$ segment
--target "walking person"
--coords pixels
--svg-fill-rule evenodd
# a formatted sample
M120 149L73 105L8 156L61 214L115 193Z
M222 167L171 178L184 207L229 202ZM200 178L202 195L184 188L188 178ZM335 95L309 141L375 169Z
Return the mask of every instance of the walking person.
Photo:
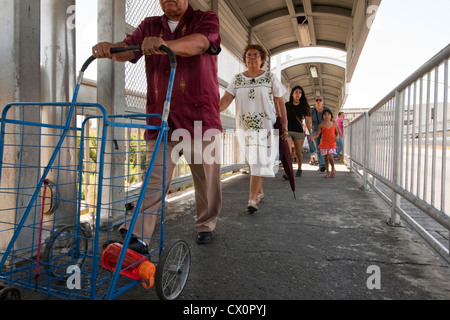
M315 105L311 112L312 122L312 136L315 136L317 134L319 125L323 121L322 114L325 110L332 111L328 107L324 106L323 99L321 96L317 96L316 99ZM324 158L319 149L320 141L320 131L317 138L313 139L316 149L317 153L317 159L319 163L319 167L318 171L325 172L325 165Z
M186 0L169 1L160 0L160 5L164 13L162 16L145 18L136 29L121 42L116 43L102 42L92 48L94 58L107 58L115 61L136 63L141 57L145 55L147 84L147 98L146 113L151 114L162 114L170 75L170 62L164 52L159 51L161 44L169 47L177 57L177 67L171 102L171 109L168 122L170 128L166 164L166 181L162 181L163 175L162 170L154 170L150 178L145 198L130 241L130 249L141 252L146 251L156 223L156 215L150 213L157 211L164 196L161 192L151 192L150 190L160 189L164 182L168 193L175 165L182 152L188 158L194 182L197 216L195 224L197 232L197 243L202 244L210 243L214 238L216 225L222 202L222 195L220 175L220 163L203 158L203 152L209 145L218 141L222 129L219 108L219 87L217 73L217 55L221 52L218 16L212 12L195 11ZM190 150L181 149L179 141L171 140L176 129L183 129L190 133ZM141 45L141 51L110 54L111 47ZM146 134L148 150L154 150L157 132L149 130ZM195 142L195 132L199 130L203 133L208 132L212 135ZM162 145L154 167L163 166ZM148 125L160 125L161 119L154 117L147 119ZM120 231L124 236L128 231L129 222L120 227ZM202 148L193 148L199 144Z
M337 149L336 142L339 138L340 134L339 135L340 130L336 123L333 120L333 116L332 112L328 110L324 110L322 114L323 121L318 128L318 132L313 136L308 139L312 140L318 138L321 134L321 141L319 147L321 155L324 157L326 173L325 178L334 178L336 173L334 160L334 156ZM330 171L329 166L331 166L331 175Z
M337 142L338 150L337 148L337 153L334 158L336 159L334 160L339 159L342 163L343 161L343 157L341 153L343 152L344 136L343 138L344 130L344 124L343 126L344 121L349 120L345 118L345 113L343 112L339 112L336 122L340 130L340 132L339 141Z
M309 136L311 135L307 135L308 146L309 146L310 161L309 163L311 166L318 165L318 161L316 159L316 149L313 141L309 141Z
M313 166L318 166L317 153L315 145L313 141L310 141L309 136L313 135L312 134L312 131L306 130L305 126L304 125L304 129L306 133L306 139L308 142L310 158L310 160L309 164ZM310 113L312 113L312 109L314 108L310 108Z
M296 177L301 177L302 173L303 152L303 147L305 139L305 133L303 129L303 121L304 119L308 131L311 132L311 128L312 120L310 111L310 107L303 89L301 86L296 86L291 90L290 99L285 105L288 123L288 137L293 140L298 166ZM282 176L287 180L287 175Z
M240 147L243 151L250 168L250 187L247 211L252 214L258 210L258 204L264 197L263 185L265 177L275 177L275 162L279 147L279 136L274 128L277 117L281 115L284 132L282 138L286 140L287 132L287 126L286 111L282 97L286 91L274 74L262 69L267 60L267 53L260 45L250 44L245 48L243 57L247 70L234 76L227 89L220 101L220 111L226 110L231 103L236 98L236 119L237 135Z

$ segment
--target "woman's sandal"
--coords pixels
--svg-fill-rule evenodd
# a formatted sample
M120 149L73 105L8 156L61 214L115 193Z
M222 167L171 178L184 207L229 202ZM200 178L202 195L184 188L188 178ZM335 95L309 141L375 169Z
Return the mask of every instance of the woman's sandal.
M258 208L256 202L252 200L250 200L248 201L247 212L250 214L252 214L258 210Z
M261 202L264 198L265 197L264 193L258 193L257 196L257 203Z
M330 176L331 178L335 178L336 172L337 171L333 171Z

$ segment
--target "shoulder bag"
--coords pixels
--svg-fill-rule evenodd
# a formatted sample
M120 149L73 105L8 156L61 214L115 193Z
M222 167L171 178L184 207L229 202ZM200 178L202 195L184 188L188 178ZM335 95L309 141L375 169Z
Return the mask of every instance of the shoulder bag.
M288 103L288 104L292 111L295 117L301 126L302 124L303 126L302 122L296 113L294 109L290 103Z

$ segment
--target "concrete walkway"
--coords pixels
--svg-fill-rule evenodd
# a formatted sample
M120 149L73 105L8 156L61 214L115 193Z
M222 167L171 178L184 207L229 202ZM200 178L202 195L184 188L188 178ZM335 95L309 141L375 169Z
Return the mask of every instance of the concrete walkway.
M288 183L282 177L282 170L273 178L266 180L264 186L266 197L259 206L259 211L252 215L246 213L249 183L249 174L236 174L223 182L223 207L213 243L208 245L199 245L195 242L196 234L194 224L196 213L193 193L188 193L183 197L168 202L165 240L182 239L189 243L191 254L191 267L188 282L179 299L189 304L187 300L373 300L419 300L450 299L450 267L443 259L433 252L423 240L408 227L391 227L386 222L390 216L389 207L374 192L361 190L361 181L343 165L338 165L338 172L335 179L323 179L324 174L317 171L317 167L303 164L303 177L296 178L297 188L295 201ZM119 297L120 300L157 300L155 289L145 290L138 286ZM23 295L23 299L41 299L31 293Z
M199 245L195 243L196 233L194 229L195 207L193 195L168 203L165 239L184 239L189 243L192 257L190 276L180 300L308 300L314 299L341 300L381 300L450 299L450 266L440 257L414 232L408 227L391 227L386 222L390 216L389 206L373 192L361 190L361 181L342 164L337 166L338 172L335 179L323 179L324 174L317 171L317 167L303 164L303 177L296 178L297 188L295 201L288 183L282 177L282 169L275 178L267 179L264 186L266 196L255 214L249 215L245 210L248 198L249 174L239 174L223 182L223 208L217 228L217 234L213 244ZM124 295L122 299L154 299L153 293L139 289Z

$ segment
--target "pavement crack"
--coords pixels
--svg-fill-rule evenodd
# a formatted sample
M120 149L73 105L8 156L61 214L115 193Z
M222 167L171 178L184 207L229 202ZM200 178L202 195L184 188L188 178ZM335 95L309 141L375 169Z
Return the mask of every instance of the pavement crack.
M335 229L346 230L359 230L360 228L360 227L342 226L324 225L313 224L309 224L305 223L306 224L302 224L302 225L310 227L313 227L325 229L330 229L337 230Z
M240 250L241 253L250 254L264 254L273 253L290 254L294 253L292 251L274 250L270 250L264 249L266 250Z
M376 264L393 265L401 265L422 266L431 266L435 267L436 265L435 264L423 263L412 262L408 261L400 262L394 262L384 261L369 259L370 260L362 259L341 258L339 258L331 257L324 260L331 262L338 261L339 261L360 262ZM441 267L446 267L444 266L438 266Z

